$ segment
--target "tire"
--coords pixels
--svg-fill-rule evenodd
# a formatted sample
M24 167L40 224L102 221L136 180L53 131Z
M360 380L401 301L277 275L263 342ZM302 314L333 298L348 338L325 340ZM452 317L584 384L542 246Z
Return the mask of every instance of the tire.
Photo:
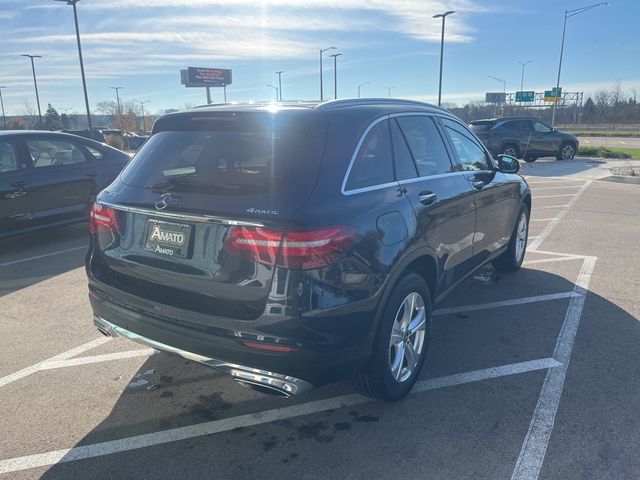
M508 246L507 250L498 257L492 263L497 270L504 272L511 272L519 269L523 261L526 251L528 236L529 212L528 208L523 205L518 215Z
M511 156L515 158L519 158L519 149L517 145L510 143L504 145L501 151L502 154Z
M537 157L533 157L529 156L530 157L525 157L525 161L528 163L532 163L536 161L537 159Z
M563 143L556 157L557 161L569 160L573 160L576 154L576 149L575 144L568 142Z
M429 287L423 278L415 273L409 273L401 278L394 288L384 308L380 324L374 344L372 356L368 366L353 379L354 385L359 392L375 399L391 402L396 401L407 395L417 380L425 360L430 336L431 320L431 297ZM410 316L403 316L413 301L414 307ZM413 334L408 328L414 323ZM415 355L406 355L411 351ZM415 364L411 369L410 363ZM410 350L408 344L412 346Z

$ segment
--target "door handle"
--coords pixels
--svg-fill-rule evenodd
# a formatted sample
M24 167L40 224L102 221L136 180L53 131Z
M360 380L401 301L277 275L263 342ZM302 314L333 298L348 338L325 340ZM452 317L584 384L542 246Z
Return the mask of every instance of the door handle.
M86 172L85 175L90 177L94 177L98 175L98 172L96 171L89 171L91 172Z
M20 188L24 187L28 185L28 182L24 181L18 181L10 184L10 186L16 188Z
M481 180L472 180L471 182L473 187L478 190L480 190L485 186L485 182Z
M419 201L424 205L431 205L436 202L437 197L436 193L430 192L421 192L418 197Z

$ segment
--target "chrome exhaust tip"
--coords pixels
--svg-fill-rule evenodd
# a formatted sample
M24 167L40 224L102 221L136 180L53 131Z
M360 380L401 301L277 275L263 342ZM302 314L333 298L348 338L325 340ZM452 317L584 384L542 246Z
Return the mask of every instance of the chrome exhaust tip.
M293 396L291 394L283 390L267 385L259 383L255 383L250 381L234 378L237 384L243 387L257 392L263 394L273 395L285 398L290 398Z
M116 336L113 332L113 331L107 324L103 323L102 319L100 317L94 316L94 325L99 332L103 335L107 337L111 337Z

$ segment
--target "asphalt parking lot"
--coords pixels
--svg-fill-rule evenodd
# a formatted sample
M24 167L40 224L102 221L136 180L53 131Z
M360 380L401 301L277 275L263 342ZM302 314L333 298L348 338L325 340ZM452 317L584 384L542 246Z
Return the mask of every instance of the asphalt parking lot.
M521 168L534 193L529 246L523 269L513 274L498 274L488 267L465 282L435 311L430 349L421 379L407 399L393 404L377 403L356 394L348 381L325 386L292 400L263 396L236 385L233 380L203 366L122 340L102 338L92 326L83 264L87 238L86 224L5 240L0 248L0 479L246 478L569 479L634 479L640 477L640 195L640 186L601 181L609 164L586 160L558 162L541 159Z

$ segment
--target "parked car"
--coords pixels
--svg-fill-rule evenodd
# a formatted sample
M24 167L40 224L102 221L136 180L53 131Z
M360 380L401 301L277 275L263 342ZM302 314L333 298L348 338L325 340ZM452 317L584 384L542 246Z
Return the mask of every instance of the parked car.
M147 135L139 135L133 132L123 132L123 139L124 143L123 148L126 150L137 150L148 140L149 136Z
M471 273L490 262L503 271L520 267L526 247L531 197L527 183L518 175L518 160L503 155L496 161L462 122L444 110L418 102L381 99L354 99L312 104L246 105L216 106L167 115L157 120L150 138L116 180L99 195L92 211L90 250L86 261L95 326L106 335L120 336L218 368L246 387L286 396L296 395L318 385L351 375L360 391L385 400L397 400L408 393L420 373L429 343L432 307Z
M80 136L94 140L101 143L106 143L106 139L101 130L97 129L92 129L90 132L88 128L83 130L62 130L62 132Z
M1 131L0 136L0 238L49 226L56 226L88 219L89 208L99 191L112 182L129 159L128 155L106 145L79 136L57 132L29 131Z
M493 155L503 154L522 159L528 162L534 162L538 157L553 156L558 160L572 160L577 152L579 144L577 137L568 133L561 132L532 117L507 117L503 118L476 120L469 125L471 129Z

